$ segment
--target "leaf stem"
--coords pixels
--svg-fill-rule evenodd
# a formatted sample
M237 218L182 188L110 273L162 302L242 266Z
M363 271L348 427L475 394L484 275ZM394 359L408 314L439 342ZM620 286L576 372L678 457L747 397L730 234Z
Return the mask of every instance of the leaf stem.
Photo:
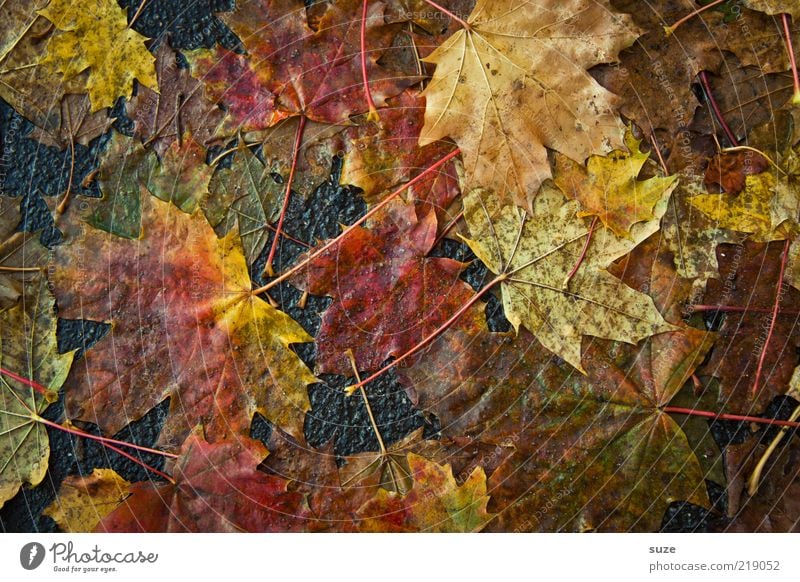
M798 76L798 72L795 55L791 38L791 33L788 14L784 13L782 16L786 45L790 61L793 80L793 85L794 89L792 101L793 105L800 105L800 77Z
M596 215L591 224L588 232L581 252L574 266L567 276L562 284L562 288L566 290L569 286L569 283L576 273L584 260L587 253L598 218Z
M688 308L695 312L707 312L711 311L726 312L738 312L745 313L749 312L758 313L771 313L773 309L751 307L733 306L724 305L720 306L699 304L690 306ZM800 311L790 310L780 310L781 313L789 315L800 315Z
M793 428L800 428L800 422L779 420L753 416L719 413L679 407L668 406L661 409L664 413L680 414L705 417L717 420L729 420L783 426Z
M766 464L769 459L788 431L788 427L782 427L759 460L748 482L748 495L753 496L757 493L763 471ZM788 420L795 421L800 415L800 405L793 410Z
M682 18L670 26L664 27L666 36L670 36L672 34L683 24L690 19L715 6L727 0L716 0L695 10Z
M664 160L658 143L656 138L655 131L651 129L651 147L655 152L657 156L658 160L663 171L665 176L668 176L669 174L668 168Z
M377 439L381 453L385 455L387 451L381 434L379 430L368 398L364 387L362 384L359 388L370 420L371 425ZM351 364L354 375L358 383L360 383L361 379L352 349L347 349L346 354Z
M43 267L22 267L4 266L0 266L0 271L13 272L39 272L43 270Z
M31 388L38 393L44 396L46 396L52 392L42 385L36 382L23 377L13 372L0 367L0 375L4 375L17 381Z
M281 236L289 201L295 174L307 118L303 114L299 120L294 143L292 162L286 185L285 194L278 223L270 250L267 259L265 267L265 273L269 276L274 276L272 264Z
M734 146L739 147L739 142L728 125L715 99L712 91L710 85L706 71L700 71L699 76L709 103L710 104L717 119L724 131L730 143Z
M497 284L508 278L508 274L504 273L495 278L487 284L468 301L457 310L451 317L412 348L364 380L360 381L353 385L346 387L346 393L351 394L366 384L376 379L384 373L397 366L398 364L412 356L429 344L454 323L465 313L484 295Z
M138 8L134 14L128 25L129 30L133 26L143 11L148 0L142 0Z
M340 242L344 237L378 212L401 193L414 184L422 180L426 175L440 167L461 153L458 148L442 158L417 176L388 195L383 201L376 205L361 218L345 229L336 237L309 255L303 260L281 275L263 286L252 291L251 295L258 295L268 291L282 282L290 278L306 267L318 257Z
M170 458L178 458L178 455L110 438L95 435L79 429L65 426L46 419L42 417L20 400L21 404L28 410L31 420L60 431L96 441L102 445L113 450L129 459L133 462L169 481L174 483L171 477L149 465L140 459L134 457L125 451L118 448L119 445L143 452ZM51 392L40 384L0 367L0 374L7 376L28 386L45 396Z
M778 171L785 176L788 173L775 163L768 155L754 147L739 145L740 146L729 147L720 149L720 153L724 153L740 151L750 151L758 154L765 159Z
M461 18L452 12L448 10L432 0L425 0L425 2L437 9L457 22L467 31L471 30L471 25L466 21Z
M367 121L372 122L376 122L380 119L371 94L367 70L366 53L366 28L369 0L363 0L362 7L360 34L360 60L362 77L364 88L364 92L368 107Z
M781 290L791 241L788 238L785 242L782 257L780 271L776 286L776 295L773 307L769 329L762 348L751 392L754 397L757 392L766 356L768 346L773 334L775 324L777 320L780 302L782 298Z
M80 429L76 428L67 427L61 424L50 421L38 415L33 415L33 420L50 427L71 434L106 444L127 447L141 452L148 453L170 458L178 458L178 455L159 450L146 447L111 438L94 435Z

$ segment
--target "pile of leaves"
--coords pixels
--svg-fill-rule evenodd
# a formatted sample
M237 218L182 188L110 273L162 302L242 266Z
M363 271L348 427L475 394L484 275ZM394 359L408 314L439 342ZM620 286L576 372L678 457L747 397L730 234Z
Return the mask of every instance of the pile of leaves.
M766 1L494 0L192 0L6 0L0 7L0 504L3 529L172 532L181 531L790 531L798 528L800 345L800 95L793 49L800 41L798 3Z

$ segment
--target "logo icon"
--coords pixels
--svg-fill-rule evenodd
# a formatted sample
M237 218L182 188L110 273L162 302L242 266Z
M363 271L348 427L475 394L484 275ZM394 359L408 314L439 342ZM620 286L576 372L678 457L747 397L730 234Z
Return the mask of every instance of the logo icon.
M45 549L42 544L35 542L30 542L23 546L20 552L20 562L23 568L27 570L33 570L41 565L45 557Z

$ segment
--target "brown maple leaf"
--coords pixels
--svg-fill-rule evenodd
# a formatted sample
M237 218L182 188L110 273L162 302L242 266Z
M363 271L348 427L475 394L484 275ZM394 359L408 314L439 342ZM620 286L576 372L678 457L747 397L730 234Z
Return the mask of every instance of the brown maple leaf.
M551 176L545 146L560 152L581 163L591 154L603 154L622 145L623 127L615 113L616 99L586 73L586 68L602 62L615 61L618 51L632 42L639 33L628 16L614 13L603 1L574 0L541 4L508 0L479 0L466 22L467 27L457 32L424 60L436 64L435 74L425 90L426 104L425 122L419 142L422 146L449 136L458 144L463 153L467 184L471 187L481 186L492 190L504 200L529 208L542 182Z

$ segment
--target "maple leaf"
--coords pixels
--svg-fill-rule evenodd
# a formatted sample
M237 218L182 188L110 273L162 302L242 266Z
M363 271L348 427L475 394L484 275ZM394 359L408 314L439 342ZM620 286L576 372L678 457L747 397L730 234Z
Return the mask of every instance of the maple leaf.
M352 16L360 12L361 1L349 0L328 4L314 31L308 24L305 7L301 0L249 0L238 4L237 11L219 16L241 39L248 54L242 55L220 47L212 51L196 51L188 56L196 76L201 77L212 97L225 103L236 126L243 132L263 129L288 116L303 115L312 120L330 123L347 123L350 116L365 112L367 108L363 93L360 42L360 20ZM367 57L367 74L374 103L380 107L389 98L415 82L379 65L378 60L383 51L380 47L389 47L396 28L384 23L382 2L373 2L368 8L366 38L370 51Z
M145 37L128 28L125 12L112 0L99 0L77 3L70 0L51 0L49 4L38 12L52 22L60 31L49 41L46 58L42 64L58 70L67 81L90 68L89 78L86 85L91 101L92 112L105 107L112 107L118 97L131 95L134 79L151 88L157 88L157 79L154 64L155 59L144 46Z
M64 533L91 533L101 520L119 506L129 494L130 483L121 477L113 469L94 469L89 476L69 476L62 482L56 499L43 511L43 515L50 516Z
M694 288L701 294L704 290L707 279L718 277L718 266L716 248L718 244L737 242L743 237L731 231L719 228L717 223L708 217L691 204L692 197L706 192L699 177L687 172L679 174L678 185L671 196L669 208L663 217L661 227L661 238L665 247L673 253L674 263L679 276L694 280Z
M0 312L0 368L37 383L46 389L47 393L39 393L30 386L4 374L0 375L0 506L15 495L23 483L37 485L44 477L47 470L50 449L46 429L36 419L57 397L58 391L66 379L73 361L73 353L59 354L57 344L55 303L44 279L40 278L36 283L29 286L26 295L14 306Z
M512 446L516 439L512 437L517 429L532 422L527 392L537 374L552 357L524 328L516 338L513 333L492 333L485 326L472 329L450 329L426 351L425 357L402 371L401 377L417 408L433 413L439 420L443 436L453 438L463 435L470 435L484 443Z
M635 347L587 339L584 365L590 377L578 377L545 350L523 329L517 337L506 333L490 333L487 329L449 330L427 350L426 357L402 372L421 409L437 414L443 435L466 434L497 447L483 458L504 457L490 479L490 492L502 511L497 531L576 529L598 527L603 517L612 516L600 529L623 530L642 519L657 528L663 508L685 494L696 494L706 504L705 496L694 491L693 486L702 485L702 472L678 425L660 412L689 377L711 346L714 335L684 326L676 331L654 335ZM635 264L621 269L632 282L645 278L657 303L679 320L681 296L674 296L676 282L670 257L655 262L637 258ZM656 483L657 493L686 460L686 478L695 485L682 491L682 484L670 483L654 509L647 483ZM643 459L641 474L636 472L637 457ZM655 436L651 442L640 438L649 431ZM632 505L616 504L627 495ZM637 529L647 530L649 526L637 524ZM510 456L501 447L511 447ZM551 511L556 502L560 511Z
M413 480L407 457L409 447L422 439L423 429L420 428L378 453L372 452L365 452L347 456L338 471L341 483L343 487L375 488L379 487L405 496L413 486Z
M0 310L15 305L24 292L25 287L41 273L40 268L46 264L48 257L48 250L40 244L39 237L34 233L27 232L21 228L20 199L0 196Z
M764 73L774 73L790 70L791 63L785 40L781 19L769 15L764 12L747 9L748 2L744 2L735 16L738 26L734 27L728 26L714 27L713 34L719 45L736 55L743 65L758 67L760 71L759 76ZM790 25L793 46L797 46L800 39L800 26L795 18ZM739 103L743 105L748 102L743 99ZM730 17L726 17L723 21L727 24ZM742 30L747 30L750 34L743 34Z
M139 87L137 94L126 103L127 115L135 121L135 135L147 144L152 144L153 149L162 157L173 142L181 138L183 132L189 132L200 145L206 146L216 139L216 133L224 130L225 114L220 108L206 98L204 86L201 82L193 78L187 68L179 66L175 53L166 42L162 42L157 51L155 68L158 81L159 92L144 86Z
M532 217L514 205L504 205L487 191L475 190L464 199L465 217L471 237L464 239L473 251L501 281L502 297L506 316L516 329L523 325L531 331L544 346L582 371L580 351L582 336L587 335L635 343L648 336L671 329L656 309L649 297L628 287L604 270L610 262L625 254L658 229L658 223L666 209L669 192L665 191L654 209L654 220L634 224L629 238L619 238L607 229L594 229L587 248L585 242L591 230L584 220L577 217L578 205L575 201L566 202L560 190L545 185L535 200Z
M182 140L173 142L166 149L160 161L154 152L146 150L138 140L114 132L99 169L97 179L103 198L92 205L92 214L86 219L91 225L121 237L136 239L141 235L142 195L148 192L157 198L175 204L181 211L191 214L199 207L205 209L214 204L213 196L208 190L214 169L205 164L205 152L189 132Z
M359 370L374 370L379 368L387 358L405 353L437 328L473 295L472 289L458 278L465 264L446 258L426 258L437 237L436 215L432 212L419 220L412 205L392 201L384 213L367 228L357 227L340 242L313 260L292 282L313 294L332 296L335 302L324 312L321 327L316 337L317 353L317 366L320 372L352 376L352 368L344 350L352 349Z
M797 219L800 202L793 184L771 172L764 172L759 174L746 176L744 190L735 196L726 193L716 194L699 194L689 199L689 203L709 217L720 227L750 234L753 241L764 242L784 239L791 236L798 228Z
M94 139L107 131L115 120L108 116L107 110L90 112L90 102L88 96L84 94L78 95L70 94L63 97L60 104L60 114L55 116L57 120L51 128L42 128L36 127L28 136L46 145L64 149L76 143L87 145Z
M285 177L289 175L293 162L296 162L292 190L306 197L318 186L330 177L333 159L340 157L345 148L345 132L348 127L306 120L302 135L302 147L295 161L294 156L294 144L298 131L301 118L296 116L281 121L269 128L248 133L247 138L261 143L261 151L265 165L273 172Z
M191 134L187 133L181 140L175 141L168 147L162 156L159 164L152 164L146 182L146 186L150 193L164 201L171 202L184 212L191 214L196 210L209 195L209 183L214 169L205 164L205 150L196 142Z
M287 491L287 481L260 472L256 469L268 454L263 444L245 437L213 444L206 442L196 434L192 434L184 444L172 472L175 482L168 484L145 482L133 484L130 488L130 496L114 511L105 517L95 529L100 532L240 532L279 532L302 531L309 516L303 493Z
M142 198L142 240L131 241L87 226L74 212L66 214L64 231L68 242L55 250L53 277L61 316L107 322L114 326L108 336L87 352L68 393L65 404L68 416L97 423L103 431L112 435L166 398L171 398L170 413L160 437L160 444L176 447L196 424L204 422L209 438L218 439L248 430L255 411L301 439L304 413L309 407L305 386L316 380L288 345L312 340L291 318L251 294L250 277L236 230L219 241L202 215L172 211L170 205L147 195ZM92 257L94 267L87 273L84 257Z
M512 436L518 451L494 472L488 485L493 499L502 510L492 527L500 531L652 531L659 526L663 512L675 500L686 500L705 506L709 505L699 463L677 423L660 409L667 405L705 355L711 343L704 340L702 332L687 334L681 331L660 334L634 347L601 340L586 341L583 362L590 376L579 375L564 365L552 364L540 370L525 395L533 422L520 426ZM546 510L555 503L559 511ZM664 343L658 345L652 342L657 338Z
M419 149L417 144L424 121L425 101L420 92L410 89L388 102L377 122L370 122L365 115L357 120L358 126L346 130L347 138L344 147L344 156L340 183L353 185L362 189L368 203L379 202L382 195L395 185L412 179L429 165L429 160L442 158L453 150L452 144L445 142L436 142ZM409 188L406 192L406 199L418 203L418 216L424 216L432 206L436 210L438 218L443 219L447 209L460 192L458 171L454 160L439 171L426 177L424 181Z
M701 71L718 71L722 64L719 38L707 32L724 17L717 12L705 12L684 23L671 34L666 34L663 26L683 18L691 9L682 0L665 0L645 5L635 0L610 0L615 9L631 14L634 23L646 31L632 47L620 53L619 64L602 65L593 69L592 74L604 87L621 97L621 111L626 117L635 121L648 135L657 129L664 129L670 137L685 129L691 124L695 111L700 103L691 89L696 77Z
M625 142L628 152L617 151L608 156L590 156L585 168L562 155L557 155L554 182L567 197L578 200L582 208L578 216L596 216L619 237L627 237L634 223L652 221L654 207L665 195L671 193L676 185L676 177L655 177L642 181L636 180L650 153L641 152L639 148L641 142L628 130L625 137Z
M728 478L726 490L728 500L726 520L720 524L719 530L735 532L796 532L800 523L800 506L797 501L798 485L800 485L797 462L800 451L788 428L773 427L761 433L758 438L752 438L742 443L731 443L726 448L726 471ZM785 418L780 409L784 408L790 419L797 419L794 410L798 401L788 398L782 398L777 412L764 414L778 418Z
M49 131L57 131L60 124L58 104L66 92L81 93L86 79L79 78L65 83L61 75L44 67L37 66L46 56L48 44L51 38L52 24L45 18L38 15L37 10L46 6L49 0L6 0L0 7L0 19L4 23L0 35L0 96L17 111L39 127Z
M358 510L363 520L359 529L369 532L401 532L405 531L428 532L478 532L495 517L486 510L489 499L486 486L486 475L481 467L474 469L463 485L458 486L449 464L443 466L412 453L408 453L407 460L413 482L413 488L404 496L382 489Z
M725 53L723 62L716 76L707 76L710 91L726 123L734 136L746 136L753 128L770 121L776 111L792 97L791 73L770 74L762 70L760 66L743 66L742 61L735 55ZM713 107L701 107L696 113L688 130L703 134L716 134L719 128L719 122L717 114L713 112ZM704 93L708 94L709 90L704 88Z
M218 234L227 232L237 223L248 264L252 263L257 259L269 240L268 225L278 218L286 187L275 180L270 169L264 165L248 147L240 144L230 168L219 168L214 175L209 186L209 196L202 205L207 218Z
M146 151L139 141L114 132L105 152L98 170L97 179L102 198L93 204L89 215L85 217L86 222L97 228L118 236L130 239L138 239L141 235L141 195L142 183L147 177L153 164L152 154Z
M720 404L726 411L747 414L766 405L774 396L785 393L796 364L795 350L800 346L800 328L797 314L778 314L769 343L765 346L766 334L775 304L783 243L773 243L765 245L748 241L741 245L718 245L717 252L720 266L719 277L708 281L703 301L706 305L733 306L745 309L741 312L725 312L725 318L719 330L719 340L707 363L699 370L706 375L712 375L720 380ZM785 285L781 290L780 306L800 305L800 290ZM764 350L763 373L758 386L754 387L755 376Z
M551 176L545 145L581 163L591 154L601 154L622 146L622 126L614 112L615 98L587 74L586 67L615 60L618 51L633 42L639 32L627 16L614 14L602 1L573 0L543 4L521 3L516 0L479 0L467 21L469 28L458 31L424 61L437 64L435 74L424 92L426 99L425 123L418 143L423 146L448 136L454 139L463 152L466 180L470 187L486 187L500 196L528 208L543 181Z
M743 3L748 7L754 10L760 11L770 15L786 14L790 14L794 20L800 19L800 4L795 0L744 0Z

